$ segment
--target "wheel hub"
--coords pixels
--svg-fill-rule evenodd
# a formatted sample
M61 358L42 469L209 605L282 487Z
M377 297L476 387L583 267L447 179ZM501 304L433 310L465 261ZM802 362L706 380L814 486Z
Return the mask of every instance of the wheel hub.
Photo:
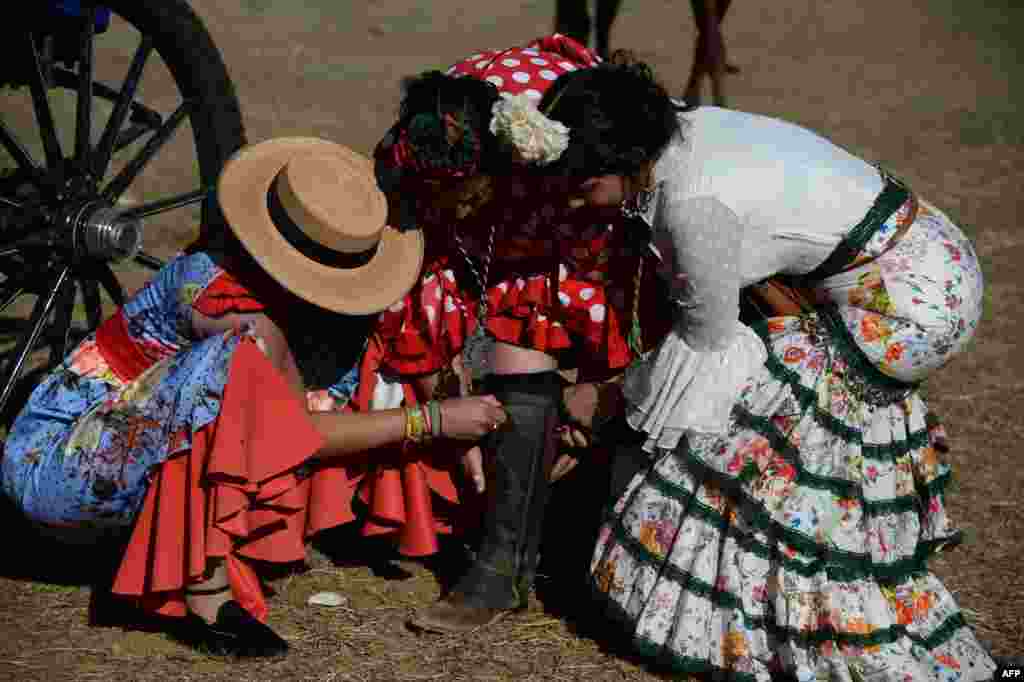
M7 219L23 229L28 241L21 243L27 247L52 249L49 261L63 253L73 258L109 262L132 258L139 252L142 242L141 220L126 209L119 208L100 196L96 180L91 172L78 170L69 158L55 171L35 183L35 201L30 196L18 197L25 205L23 210L8 212Z
M127 210L117 208L99 200L82 202L70 211L65 213L64 222L67 234L71 237L72 247L76 254L87 258L108 261L119 261L132 258L139 252L142 242L142 222Z

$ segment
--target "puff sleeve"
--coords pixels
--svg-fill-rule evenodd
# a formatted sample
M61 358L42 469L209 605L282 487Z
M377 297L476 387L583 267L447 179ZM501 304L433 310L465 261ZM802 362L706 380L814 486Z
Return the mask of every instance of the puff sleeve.
M765 361L766 351L758 335L738 321L745 226L735 212L714 197L676 198L664 196L654 215L653 236L664 261L664 268L675 307L673 327L659 346L628 368L624 385L629 424L648 435L645 450L674 449L685 432L722 433L727 429L730 412L744 384Z

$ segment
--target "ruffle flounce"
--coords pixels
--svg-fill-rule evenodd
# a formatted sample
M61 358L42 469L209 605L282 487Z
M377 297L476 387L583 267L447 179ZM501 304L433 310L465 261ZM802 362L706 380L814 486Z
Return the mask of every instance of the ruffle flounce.
M916 393L890 406L868 405L851 392L850 370L794 318L777 318L761 331L770 353L763 366L743 387L724 435L691 434L636 475L611 510L599 538L592 565L593 588L641 652L683 672L729 672L730 679L767 681L772 672L785 671L799 680L827 679L848 682L867 679L887 682L990 679L995 664L973 634L950 592L926 568L932 554L960 540L946 513L942 495L951 473L928 441L927 407Z
M546 352L576 348L589 363L615 369L626 366L632 359L622 321L623 312L609 302L603 282L575 278L563 268L556 304L552 302L547 275L515 277L497 282L489 288L488 329L500 341ZM417 286L405 298L380 315L377 330L387 351L381 367L387 372L407 376L436 372L460 352L465 340L477 326L477 301L475 295L463 291L445 257L429 265Z
M353 484L362 509L350 517L359 521L363 536L392 536L399 552L407 556L427 556L439 551L439 535L450 533L465 517L466 495L460 489L455 472L460 453L466 449L449 439L432 445L380 448L368 453L369 459L358 469L348 469L348 480ZM383 377L380 371L385 352L382 340L374 335L369 342L361 363L359 387L350 404L355 411L386 409L416 404L416 397L411 383Z
M737 323L736 333L728 346L721 350L696 351L675 330L669 331L659 347L647 354L627 370L622 390L627 403L627 420L632 428L648 435L644 448L649 452L675 449L686 433L723 434L728 427L730 414L743 386L763 365L766 355L765 347L758 335L743 324Z
M186 612L183 589L201 581L211 558L225 558L235 596L255 617L266 618L267 609L258 578L247 560L283 563L303 561L308 483L296 474L300 468L324 443L288 384L250 340L242 340L233 353L218 417L189 434L171 436L180 444L190 442L190 448L179 449L152 471L150 483L114 582L113 592L140 600L144 606L161 614L180 616Z
M562 268L556 297L550 290L551 275L540 275L510 278L499 282L490 289L488 330L500 341L550 353L572 348L583 358L600 358L606 367L616 369L626 366L632 359L622 319L623 312L609 302L605 282L575 278Z
M382 354L376 362L385 372L397 375L418 375L436 372L451 361L460 351L466 339L476 327L476 301L462 291L445 257L427 264L421 279L409 294L381 314L378 320L376 331L382 345Z

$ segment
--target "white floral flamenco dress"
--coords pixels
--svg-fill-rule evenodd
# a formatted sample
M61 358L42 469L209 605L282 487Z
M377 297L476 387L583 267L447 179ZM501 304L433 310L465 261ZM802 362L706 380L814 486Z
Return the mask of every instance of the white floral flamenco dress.
M629 369L625 386L630 424L639 434L637 444L619 446L620 459L646 459L609 510L593 556L591 575L596 597L643 654L682 673L709 673L713 679L768 680L779 674L800 680L908 682L988 680L996 666L970 629L948 589L925 567L929 556L959 540L942 503L950 471L930 445L919 381L964 347L980 320L983 277L969 240L942 214L887 177L867 215L817 267L805 267L803 282L813 287L817 303L800 315L770 318L750 328L735 321L739 288L761 278L751 254L763 256L770 248L752 248L751 226L718 198L672 193L668 162L659 162L656 175L663 178L647 215L674 277L679 306L675 327L660 347Z

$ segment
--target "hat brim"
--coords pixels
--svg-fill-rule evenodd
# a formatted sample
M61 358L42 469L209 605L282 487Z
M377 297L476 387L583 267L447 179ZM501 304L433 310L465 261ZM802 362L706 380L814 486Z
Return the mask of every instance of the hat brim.
M273 278L292 293L318 306L339 313L362 315L380 312L402 298L415 284L423 263L424 243L420 230L399 231L385 225L375 255L364 265L348 269L328 267L309 259L287 241L272 221L267 206L267 193L279 172L295 155L315 150L317 154L335 155L366 174L368 193L379 195L382 205L378 224L383 225L387 214L386 201L375 184L372 162L352 150L327 140L304 137L286 137L272 139L240 149L225 165L217 185L219 203L231 230L260 266Z

